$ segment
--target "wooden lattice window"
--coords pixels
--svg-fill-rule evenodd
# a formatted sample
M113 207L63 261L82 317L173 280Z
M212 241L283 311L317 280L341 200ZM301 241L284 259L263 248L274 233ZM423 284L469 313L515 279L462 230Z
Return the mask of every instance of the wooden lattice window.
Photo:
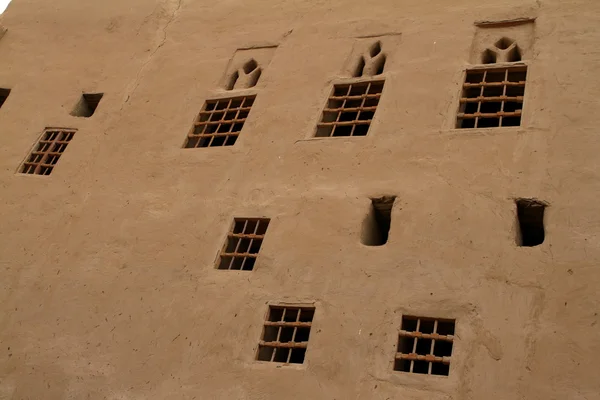
M255 99L256 95L251 95L213 100L207 100L204 105L186 139L184 147L187 148L230 146L234 145L241 131L248 116Z
M373 118L383 90L384 84L383 80L372 81L333 85L333 89L322 115L321 121L317 126L315 137L360 136L366 136Z
M53 128L47 128L38 142L21 166L20 172L27 174L50 175L58 161L72 139L76 131L75 129Z
M402 328L399 333L398 346L393 370L414 373L437 375L449 375L449 371L454 338L455 320L408 316L403 316L402 323Z
M257 360L284 363L303 364L307 349L310 332L315 312L314 306L278 306L270 306L263 330L257 353Z
M217 265L217 269L251 271L254 266L265 236L270 220L267 218L235 218L219 257Z
M458 128L481 128L515 126L520 126L523 106L527 72L527 66L475 69L466 71L466 77L463 86L456 126Z

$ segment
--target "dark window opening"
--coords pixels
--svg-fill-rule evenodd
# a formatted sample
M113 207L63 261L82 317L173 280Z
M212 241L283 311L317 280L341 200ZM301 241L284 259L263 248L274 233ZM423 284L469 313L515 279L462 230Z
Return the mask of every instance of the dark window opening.
M47 128L33 149L20 167L19 172L26 174L46 175L50 175L70 142L73 138L76 131L75 129L56 128Z
M457 118L456 127L461 129L470 128L485 128L515 126L520 126L523 107L527 70L526 66L491 68L471 70L467 71L460 100Z
M387 243L391 224L391 212L395 200L395 196L383 196L383 197L371 199L371 206L369 212L363 221L361 241L364 245L371 246L380 246Z
M403 372L436 375L449 375L454 336L455 320L408 316L402 316L402 327L399 333L396 356L394 362L394 370Z
M317 126L315 137L365 136L367 135L371 123L374 117L384 85L384 81L372 81L349 84L334 85L333 91L328 100L328 104L324 110L320 122Z
M252 271L264 240L264 239L270 219L266 218L235 218L219 256L217 263L216 269Z
M0 88L0 108L1 108L7 99L12 89Z
M247 96L214 100L207 100L192 126L184 144L184 148L214 147L229 146L234 145L243 128L254 101L255 95Z
M534 199L516 199L517 210L517 214L519 229L517 240L518 246L531 247L542 244L545 238L544 221L544 212L547 204Z
M71 113L72 116L81 117L87 118L92 116L95 112L103 96L103 93L90 93L88 94L84 93L74 108Z
M269 311L264 326L256 357L257 361L262 361L275 362L289 364L302 364L305 359L315 308L311 306L277 306L269 306Z

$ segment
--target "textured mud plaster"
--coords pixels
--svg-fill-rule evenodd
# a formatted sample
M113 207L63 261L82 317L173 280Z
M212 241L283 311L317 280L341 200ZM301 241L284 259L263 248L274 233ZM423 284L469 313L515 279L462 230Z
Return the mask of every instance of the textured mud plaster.
M149 50L149 53L146 59L137 72L134 80L128 86L130 89L125 99L125 103L128 102L138 86L142 75L147 65L151 62L155 55L164 45L168 38L168 31L169 27L176 17L177 14L181 7L183 0L166 0L158 5L149 16L145 18L142 25L147 23L150 21L155 22L158 26L156 32L154 41L156 44L153 49Z
M15 0L1 19L8 32L0 41L0 87L13 89L0 111L0 399L308 399L597 399L600 387L596 365L599 357L600 216L599 113L589 112L598 108L600 65L600 2L589 0L560 1L486 0L280 1L254 0L158 2L145 1ZM522 53L528 68L523 118L519 127L455 130L461 88L481 27L474 22L498 20L535 17L534 28L518 37L506 32L496 35L534 44ZM236 145L182 149L183 141L206 99L229 96L221 82L237 50L277 45L256 86L237 90L257 96ZM367 47L378 39L385 54L384 89L367 136L313 138L333 85L354 78L347 60L363 39ZM449 376L430 376L392 371L403 314L455 319L456 329ZM255 360L267 309L270 304L308 304L316 307L304 363L292 366ZM252 271L218 270L214 264L234 217L270 217L269 227ZM24 176L15 172L45 127L78 129L50 176ZM547 200L544 243L532 248L515 244L516 197ZM396 195L387 244L377 247L362 245L360 235L371 197ZM82 90L106 93L93 117L80 119L69 115Z

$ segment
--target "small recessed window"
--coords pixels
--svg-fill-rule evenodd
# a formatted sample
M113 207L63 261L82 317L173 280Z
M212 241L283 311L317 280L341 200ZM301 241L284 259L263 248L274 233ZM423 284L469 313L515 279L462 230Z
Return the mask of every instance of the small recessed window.
M334 87L322 115L321 121L317 126L315 137L365 136L367 135L370 126L375 114L382 92L384 85L384 81L373 81L334 85Z
M520 126L524 99L527 71L527 66L481 69L467 70L460 102L460 106L457 119L456 127L461 129L472 128L484 128L497 127Z
M12 89L0 88L0 108L1 108L7 99Z
M103 96L103 93L84 93L74 108L71 113L72 116L81 117L87 118L92 116L95 112Z
M184 148L214 147L227 146L231 146L235 144L245 123L255 99L255 95L245 96L206 101L184 143Z
M220 253L217 264L217 269L251 271L253 269L264 239L270 220L267 218L235 218L224 245Z
M256 360L263 361L274 362L288 364L302 364L305 358L313 320L315 312L315 307L311 306L284 306L274 305L269 307L268 315L264 324L263 330L257 353Z
M397 351L394 364L394 371L434 375L449 375L455 328L455 320L410 316L402 316L402 327L399 333Z
M361 241L364 245L371 246L380 246L387 243L391 224L391 214L393 206L395 200L395 196L383 196L383 197L371 199L371 206L368 213L363 221L361 237Z
M542 244L545 238L544 219L544 212L546 207L546 203L533 199L516 199L517 210L517 214L519 230L517 238L517 242L519 246L530 247L536 246Z
M50 175L60 158L75 134L76 130L72 129L54 128L47 128L44 132L42 136L26 159L20 167L20 172L25 174Z

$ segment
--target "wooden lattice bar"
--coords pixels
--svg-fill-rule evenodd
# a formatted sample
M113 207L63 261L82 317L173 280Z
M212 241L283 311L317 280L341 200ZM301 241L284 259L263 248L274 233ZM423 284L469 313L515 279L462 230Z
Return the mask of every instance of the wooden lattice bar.
M322 114L321 121L317 124L316 137L358 136L366 136L378 105L384 85L384 80L372 81L360 82L334 85L332 92L324 109Z
M42 135L38 142L22 164L20 168L20 172L25 174L50 175L58 161L70 142L73 138L76 131L75 129L57 128L47 128Z

